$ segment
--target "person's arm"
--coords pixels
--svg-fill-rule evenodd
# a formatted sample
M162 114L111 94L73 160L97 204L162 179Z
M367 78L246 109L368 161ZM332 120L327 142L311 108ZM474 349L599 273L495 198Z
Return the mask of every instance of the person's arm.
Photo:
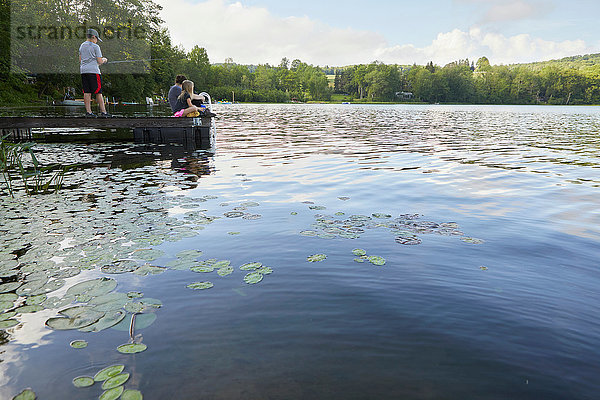
M107 62L108 60L102 56L102 53L99 46L95 46L96 48L96 58L98 65L101 65Z

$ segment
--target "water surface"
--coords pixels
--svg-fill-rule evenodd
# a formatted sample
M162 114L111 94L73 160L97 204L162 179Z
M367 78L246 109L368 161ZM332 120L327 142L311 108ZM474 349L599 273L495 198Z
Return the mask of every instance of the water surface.
M0 350L0 398L10 398L26 386L34 389L40 399L95 398L102 392L98 385L80 390L70 383L75 376L92 375L105 366L122 362L131 376L125 387L140 389L145 398L274 399L465 399L556 399L597 397L600 351L598 256L600 252L599 107L268 105L216 105L219 116L216 153L188 152L176 147L117 144L41 144L36 147L41 162L79 163L65 178L66 188L56 195L0 199L3 262L28 266L17 278L27 281L36 268L85 268L49 296L62 296L70 285L105 275L118 281L117 292L139 291L162 302L153 325L135 332L149 350L135 355L121 355L115 348L129 340L129 332L110 329L97 333L49 330L43 322L57 315L58 308L16 315L20 325L7 329ZM168 268L158 275L105 274L99 266L136 258L134 249L154 248L164 252L150 263ZM229 260L236 271L225 277L173 267L177 253L194 249L204 252L199 259ZM240 265L255 261L274 269L257 284L246 285ZM354 261L356 247L386 259L384 266ZM194 291L185 286L198 281L212 281L214 288ZM81 351L68 347L73 339L85 339L90 345ZM326 253L326 260L310 263L306 257ZM16 262L7 255L18 249L21 256ZM418 239L405 246L397 237Z

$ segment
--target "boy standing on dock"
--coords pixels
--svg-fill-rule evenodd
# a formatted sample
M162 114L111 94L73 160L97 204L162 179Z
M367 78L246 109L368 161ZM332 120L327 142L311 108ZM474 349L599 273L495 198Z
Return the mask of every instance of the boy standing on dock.
M96 114L92 113L91 109L92 93L96 95L96 100L99 106L101 112L100 117L112 117L107 113L102 93L102 81L99 66L106 63L107 59L102 56L101 50L97 42L102 42L96 29L87 29L87 40L81 44L79 50L80 70L84 95L84 102L86 110L86 117L96 117Z

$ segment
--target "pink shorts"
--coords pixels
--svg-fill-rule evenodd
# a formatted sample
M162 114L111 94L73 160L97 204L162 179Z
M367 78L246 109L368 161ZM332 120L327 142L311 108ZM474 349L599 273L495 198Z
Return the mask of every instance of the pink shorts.
M174 113L173 117L182 117L184 113L185 110L183 109Z

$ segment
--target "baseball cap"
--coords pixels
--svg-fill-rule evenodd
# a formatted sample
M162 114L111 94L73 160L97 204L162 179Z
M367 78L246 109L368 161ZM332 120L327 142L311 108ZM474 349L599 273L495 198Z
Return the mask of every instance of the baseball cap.
M91 28L87 30L87 36L95 36L98 40L98 41L102 42L102 40L99 36L98 32L94 29L91 29Z

